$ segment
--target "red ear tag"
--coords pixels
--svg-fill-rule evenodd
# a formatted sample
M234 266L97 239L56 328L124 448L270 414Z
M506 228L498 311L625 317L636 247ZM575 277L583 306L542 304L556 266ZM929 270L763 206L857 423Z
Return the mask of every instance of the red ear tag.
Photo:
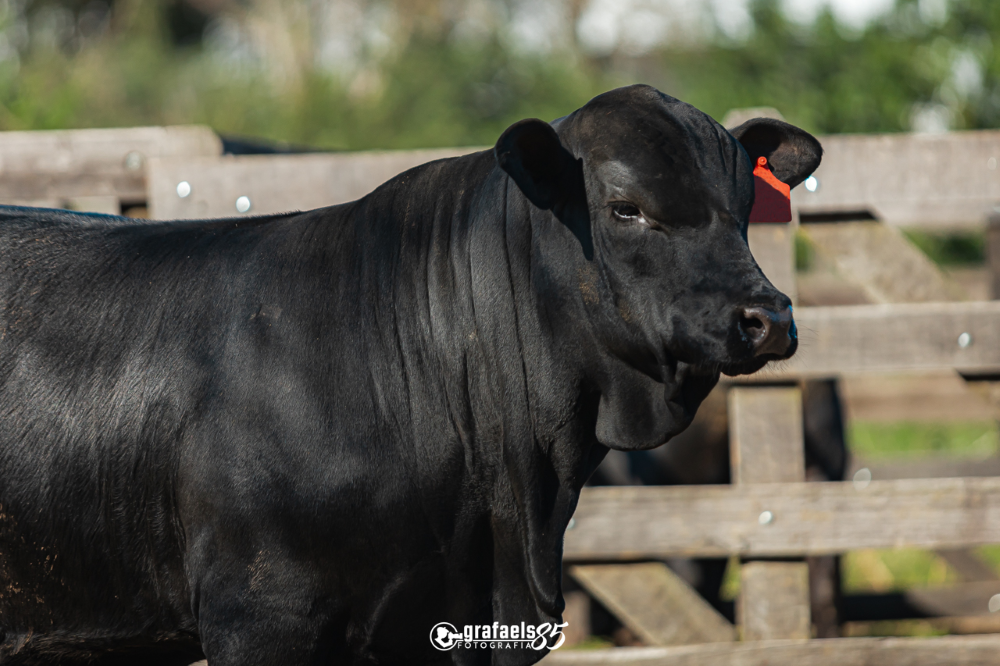
M753 171L755 187L755 201L750 215L749 222L790 222L792 218L790 203L790 187L776 178L768 166L766 157L760 156Z

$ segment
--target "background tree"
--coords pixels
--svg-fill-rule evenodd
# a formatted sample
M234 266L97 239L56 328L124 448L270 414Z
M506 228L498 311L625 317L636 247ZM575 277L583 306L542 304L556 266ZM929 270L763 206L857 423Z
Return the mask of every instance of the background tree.
M860 132L994 127L1000 124L1000 52L992 43L1000 31L1000 4L990 0L898 0L889 12L862 27L847 27L827 10L805 25L783 15L779 0L751 0L743 29L723 29L732 16L711 11L712 4L667 3L660 21L620 13L615 20L655 27L640 40L629 29L599 31L609 19L594 13L603 5L595 0L341 0L326 2L315 0L0 0L0 130L206 122L221 132L325 148L348 149L490 144L506 125L522 117L556 118L610 87L636 81L649 82L721 118L731 107L777 106L788 119L816 132Z

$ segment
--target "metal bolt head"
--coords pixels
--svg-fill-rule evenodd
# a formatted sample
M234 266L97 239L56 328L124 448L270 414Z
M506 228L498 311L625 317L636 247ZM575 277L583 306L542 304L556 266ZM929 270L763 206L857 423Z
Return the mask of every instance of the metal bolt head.
M992 596L989 600L988 605L988 609L991 613L995 613L1000 611L1000 593Z
M250 199L246 196L241 196L237 198L235 205L237 212L244 213L250 210L251 206Z
M859 491L867 488L872 480L872 474L869 468L861 468L854 474L853 479L854 488Z
M957 342L959 347L964 349L970 347L973 342L972 336L967 332L962 332L958 337Z
M819 187L819 181L814 175L810 175L804 182L804 185L807 191L812 192L816 192Z
M144 161L143 155L137 151L131 151L126 154L124 161L125 169L129 171L137 171L142 168Z
M176 185L176 192L179 198L185 198L189 196L192 190L190 183L187 181L182 181Z
M759 515L758 520L759 525L767 525L771 524L774 520L774 514L769 510L765 510Z

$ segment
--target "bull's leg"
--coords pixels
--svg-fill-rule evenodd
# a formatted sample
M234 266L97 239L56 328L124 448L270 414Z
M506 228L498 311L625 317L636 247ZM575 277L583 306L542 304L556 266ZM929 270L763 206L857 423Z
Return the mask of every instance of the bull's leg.
M249 580L235 581L201 590L198 617L199 630L203 650L211 666L299 666L341 663L344 652L343 627L338 629L332 602L316 598L313 586L296 576L281 576L265 583L251 576Z
M315 571L279 556L269 557L270 549L262 549L247 562L235 558L217 559L193 583L198 628L203 650L211 666L290 666L341 663L344 652L344 620L330 594L325 596Z
M339 632L322 602L298 594L292 589L273 589L266 592L233 589L222 593L204 596L199 615L199 627L203 650L211 666L299 666L341 663L344 655L343 630Z

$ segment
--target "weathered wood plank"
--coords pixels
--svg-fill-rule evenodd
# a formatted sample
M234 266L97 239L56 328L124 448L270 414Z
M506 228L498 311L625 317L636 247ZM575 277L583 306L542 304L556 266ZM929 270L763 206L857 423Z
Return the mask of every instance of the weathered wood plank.
M406 170L430 161L474 152L480 148L450 148L427 150L288 155L226 156L218 158L150 160L149 169L149 194L150 216L155 219L188 219L276 213L294 210L307 210L352 201L365 195L387 180ZM250 208L244 211L236 210L236 200L241 197L249 198ZM181 181L190 184L190 193L183 197L178 196L178 185Z
M1000 652L1000 636L946 636L931 638L862 638L770 641L673 647L619 648L604 650L558 650L547 656L541 663L547 666L773 666L781 665L816 666L996 666Z
M138 202L146 200L146 165L150 159L163 157L218 156L222 150L221 140L210 128L197 126L176 126L172 127L155 127L17 132L0 132L0 202L11 203L62 201L76 197L115 196L121 201Z
M894 459L875 461L869 461L863 458L852 457L851 465L846 476L851 478L860 469L868 469L872 479L880 481L888 480L975 477L1000 477L1000 455L987 458L959 458L943 455L930 455L907 459Z
M986 244L986 256L987 264L990 275L990 293L989 297L995 300L1000 299L1000 213L994 211L990 213L987 219Z
M889 135L846 135L823 137L824 160L815 174L820 184L815 193L799 186L792 192L793 204L800 213L819 214L870 210L880 219L895 225L931 224L944 225L963 224L981 226L1000 195L1000 169L990 168L1000 157L1000 131L953 132L939 136L897 134ZM286 167L285 161L296 156L236 157L261 164L252 168L239 167L241 178L232 175L203 181L200 167L177 171L169 168L163 194L170 195L180 180L199 181L197 188L211 192L217 184L227 185L226 189L210 195L203 215L231 215L236 197L245 196L261 201L253 206L260 212L300 209L337 203L322 198L325 180L322 176ZM182 217L201 204L167 208L169 199L160 199L161 217ZM280 190L300 191L306 198L300 204L297 196L281 198ZM347 201L372 189L367 183L365 187L354 189ZM382 172L376 180L381 182L399 171L391 173ZM315 190L303 184L319 184ZM453 154L470 151L458 148ZM421 162L410 162L404 169Z
M582 642L591 636L592 632L591 622L592 602L590 595L582 589L566 590L566 578L564 575L564 583L563 594L565 602L565 607L563 613L563 621L569 624L564 628L563 633L566 638L564 646L571 647Z
M927 372L907 372L899 374L873 374L851 375L840 378L838 387L847 418L853 419L887 421L953 421L988 420L1000 418L1000 409L991 397L992 382L968 382L952 369ZM982 474L950 474L947 476L982 476Z
M923 225L938 226L961 225L982 226L1000 197L1000 131L976 131L931 135L904 134L864 135L843 135L820 137L824 150L823 162L815 173L819 185L814 193L801 186L792 191L793 206L803 215L869 211L879 219L893 225Z
M797 297L793 237L793 226L788 223L755 223L748 226L748 243L752 254L765 275L775 287L787 295L795 302Z
M962 300L964 295L959 287L950 281L928 257L905 238L898 229L877 221L801 225L800 232L810 239L819 253L833 264L839 273L861 286L869 300L874 303L928 302Z
M860 491L852 482L759 484L738 488L727 486L620 487L584 488L575 516L574 528L566 532L565 557L569 560L607 561L649 559L672 556L722 557L734 554L759 557L786 557L840 553L862 548L920 547L925 548L971 547L1000 542L1000 479L996 478L876 480ZM761 513L771 511L771 522L761 523Z
M804 481L805 467L804 458L801 392L797 387L733 387L728 394L730 433L730 454L733 484L794 482Z
M694 590L661 562L628 564L580 565L570 567L570 574L645 643L652 645L677 645L733 641L736 637L735 628Z
M811 624L808 565L804 562L793 562L751 561L741 565L741 586L737 614L742 630L742 639L746 641L781 639L810 639Z
M801 390L796 387L733 387L728 396L733 484L739 489L759 484L805 481ZM741 590L737 603L736 615L744 640L810 638L810 606L808 566L803 562L744 562L741 567ZM766 509L757 519L764 525L774 518Z
M891 304L797 308L795 314L800 344L797 354L788 361L766 368L752 378L768 380L801 376L832 376L854 373L955 369L971 373L1000 371L1000 301L978 302Z
M923 631L931 630L956 635L985 634L1000 634L1000 612L986 615L922 618L895 621L904 626L908 624ZM875 632L884 631L884 625L880 626L883 621L848 621L843 624L843 634L844 638L851 637L870 636Z

